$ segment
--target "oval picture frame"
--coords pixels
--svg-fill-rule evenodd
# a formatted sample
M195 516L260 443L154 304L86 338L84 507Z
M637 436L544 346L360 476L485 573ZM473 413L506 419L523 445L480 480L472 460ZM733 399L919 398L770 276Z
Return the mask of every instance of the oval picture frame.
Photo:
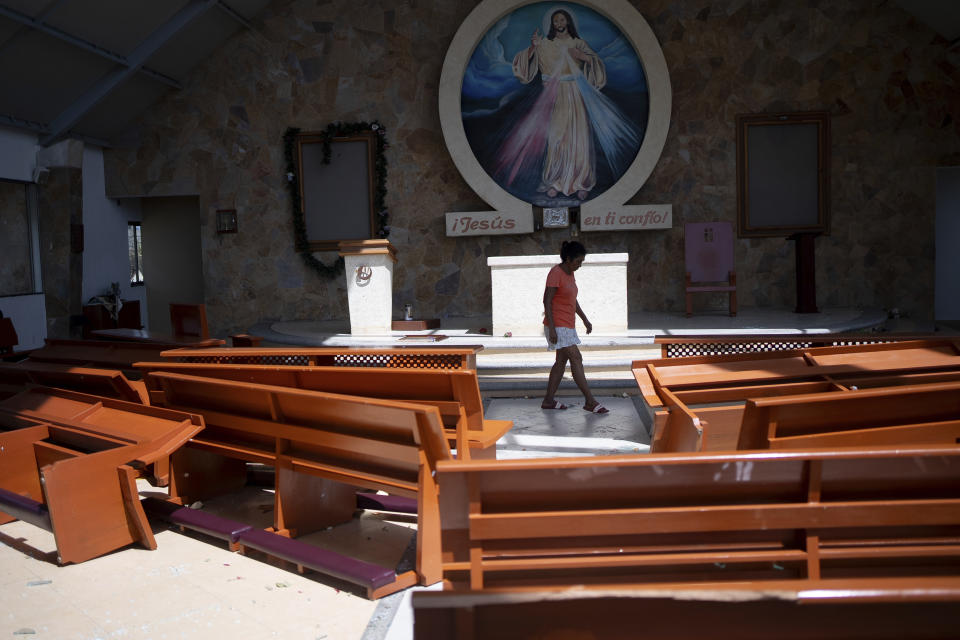
M532 215L531 204L509 193L490 176L477 159L467 138L462 119L461 98L463 76L474 50L489 29L505 16L521 7L543 1L483 0L466 18L454 36L443 63L439 91L439 107L441 128L448 151L462 177L476 193L497 211L514 215ZM636 194L650 176L662 153L669 127L672 99L668 69L659 43L643 16L626 0L580 1L557 3L589 8L607 18L622 31L636 51L646 76L649 95L649 111L646 130L640 148L629 167L612 186L601 194L583 204L581 215L620 207Z

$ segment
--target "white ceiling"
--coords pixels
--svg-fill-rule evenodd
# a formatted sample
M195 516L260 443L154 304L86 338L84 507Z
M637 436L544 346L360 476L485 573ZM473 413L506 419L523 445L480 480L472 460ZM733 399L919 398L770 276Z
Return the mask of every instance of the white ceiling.
M37 132L43 145L69 135L105 144L166 92L179 89L191 69L241 29L245 29L270 0L0 0L0 107L0 123Z
M913 15L922 23L932 28L951 43L955 44L960 35L960 0L895 0L896 4Z
M84 138L106 146L132 121L167 92L180 89L191 69L240 30L248 27L271 0L0 0L0 124L35 131L44 146L67 136ZM960 0L893 0L899 6L936 31L954 47L960 37Z

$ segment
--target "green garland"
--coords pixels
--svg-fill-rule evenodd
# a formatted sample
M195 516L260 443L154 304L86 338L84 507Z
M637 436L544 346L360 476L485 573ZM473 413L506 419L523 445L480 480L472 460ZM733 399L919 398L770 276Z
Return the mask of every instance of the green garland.
M386 169L387 163L384 151L389 147L385 133L385 128L377 122L366 122L344 123L338 121L328 124L321 134L323 147L323 164L329 164L331 155L331 141L338 137L347 137L363 133L375 132L376 146L374 163L375 179L374 205L377 212L377 237L386 238L389 234L389 213L385 206L386 190ZM323 276L331 278L341 274L344 269L344 260L340 256L333 265L327 265L315 257L310 250L306 230L306 222L301 200L299 187L300 181L296 150L296 139L301 129L291 127L287 129L284 138L285 146L286 174L292 202L295 239L295 249L309 266Z

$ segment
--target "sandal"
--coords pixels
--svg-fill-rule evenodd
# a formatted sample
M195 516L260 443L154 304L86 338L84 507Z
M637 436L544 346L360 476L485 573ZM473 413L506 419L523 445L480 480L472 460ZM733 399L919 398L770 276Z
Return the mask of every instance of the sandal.
M605 414L610 413L608 409L598 402L592 408L588 408L585 406L582 408L586 411L597 414Z
M568 406L563 404L557 400L554 400L553 406L546 406L542 404L540 409L549 410L564 410L568 409Z

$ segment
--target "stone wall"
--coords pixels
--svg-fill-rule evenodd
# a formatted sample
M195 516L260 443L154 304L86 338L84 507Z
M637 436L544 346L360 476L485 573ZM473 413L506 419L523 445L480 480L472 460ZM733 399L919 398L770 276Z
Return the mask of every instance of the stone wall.
M214 333L245 329L264 319L347 319L344 277L326 281L309 269L293 249L292 215L284 174L283 135L288 126L317 131L333 121L379 120L387 129L389 171L387 201L398 258L394 283L395 308L411 301L425 318L490 314L489 256L556 253L569 230L542 231L523 236L446 238L444 212L488 208L463 182L446 151L437 114L438 84L443 57L457 28L476 3L463 0L328 0L275 0L255 22L256 32L242 32L191 73L182 89L158 103L116 149L105 152L108 196L199 195L204 222L202 237L208 311ZM593 252L629 252L629 310L681 311L683 307L683 222L736 218L736 114L769 111L829 110L832 114L832 232L816 240L819 306L896 307L916 317L929 318L933 309L934 170L937 165L960 164L960 55L947 53L947 43L890 2L858 0L791 2L772 0L633 0L663 46L673 89L672 123L661 161L631 203L673 203L675 227L665 231L587 234L581 238ZM783 238L738 240L736 250L740 306L792 307L795 301L793 244ZM213 215L218 208L237 208L241 232L217 237ZM722 310L724 297L698 303Z

